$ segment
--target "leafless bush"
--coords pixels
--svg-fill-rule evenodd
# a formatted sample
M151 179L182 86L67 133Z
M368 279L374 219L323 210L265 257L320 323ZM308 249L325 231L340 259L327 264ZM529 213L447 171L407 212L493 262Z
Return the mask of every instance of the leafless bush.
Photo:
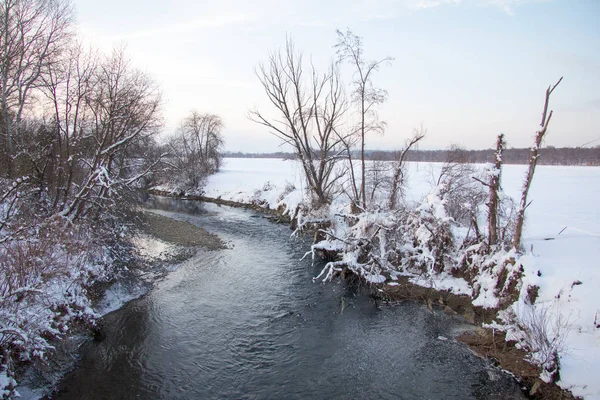
M542 378L548 382L555 381L558 377L559 363L560 355L567 352L566 341L572 328L572 322L570 316L565 316L562 311L558 302L554 304L545 304L541 303L529 304L516 309L516 313L514 316L516 325L524 334L522 344L526 347L530 354L531 361L543 368Z
M367 176L366 189L369 194L368 200L371 205L382 204L385 199L381 198L382 193L386 193L389 191L391 184L391 175L393 166L390 162L382 161L373 161L370 167L367 171Z
M505 195L501 193L499 197L497 213L497 243L500 244L505 248L510 248L514 237L516 226L517 205L513 198Z
M20 222L26 224L25 235L11 236L11 240L0 243L0 368L4 368L11 374L15 361L44 360L47 354L52 352L54 339L63 336L77 321L87 323L93 319L87 289L94 281L106 279L109 271L104 264L110 262L111 257L102 251L103 244L93 238L101 234L91 230L90 226L82 224L74 224L64 218L57 215L49 218L23 221L20 214Z

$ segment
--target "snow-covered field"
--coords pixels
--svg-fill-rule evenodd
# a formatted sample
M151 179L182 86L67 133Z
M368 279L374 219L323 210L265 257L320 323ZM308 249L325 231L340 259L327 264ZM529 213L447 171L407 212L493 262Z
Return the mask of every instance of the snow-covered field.
M558 328L567 334L561 356L561 386L586 399L600 398L600 337L600 167L538 166L529 197L532 202L528 209L523 242L528 254L524 259L525 274L524 281L540 287L537 304L551 313L550 329L560 320ZM275 159L228 159L224 160L222 171L210 177L205 190L206 196L241 202L264 201L273 209L283 202L288 208L294 208L301 201L304 187L300 165L295 162ZM410 163L409 168L409 186L406 197L410 201L419 202L431 189L431 176L441 165L429 163ZM505 165L501 182L505 193L518 200L526 166Z

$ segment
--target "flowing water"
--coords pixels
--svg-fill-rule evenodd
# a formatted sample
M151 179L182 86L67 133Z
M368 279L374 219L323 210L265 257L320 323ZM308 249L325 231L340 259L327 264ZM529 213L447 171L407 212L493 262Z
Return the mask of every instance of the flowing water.
M291 238L289 227L274 224L255 212L206 204L158 198L149 206L164 215L196 224L218 235L227 243L228 250L201 251L158 282L148 294L105 316L106 339L86 344L76 369L64 378L55 399L122 399L137 398L158 399L447 399L505 399L522 398L518 385L508 376L472 354L465 346L453 341L453 335L465 326L455 319L440 313L432 313L420 303L408 302L393 306L377 303L359 289L339 280L328 284L313 283L311 278L321 270L323 264L300 259L309 246L305 240Z

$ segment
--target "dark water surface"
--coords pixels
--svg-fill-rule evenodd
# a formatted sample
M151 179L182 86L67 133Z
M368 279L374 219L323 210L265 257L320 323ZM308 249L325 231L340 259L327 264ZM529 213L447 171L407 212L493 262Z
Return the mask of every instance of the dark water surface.
M443 314L431 313L421 304L409 302L394 306L378 304L359 290L342 281L325 284L311 282L323 265L299 260L309 245L305 241L291 238L289 227L273 224L254 212L212 205L156 198L151 206L164 215L197 224L218 235L227 242L229 249L211 252L202 251L159 282L148 294L105 316L106 340L87 344L76 370L65 377L55 398L62 399L348 399L502 399L522 398L518 386L512 379L473 355L464 346L453 341L453 334L461 327L459 322Z

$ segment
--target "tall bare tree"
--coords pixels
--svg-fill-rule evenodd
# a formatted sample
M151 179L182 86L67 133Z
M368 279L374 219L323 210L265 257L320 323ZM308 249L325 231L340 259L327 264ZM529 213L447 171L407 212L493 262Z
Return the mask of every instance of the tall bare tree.
M53 200L53 210L62 210L72 192L73 186L81 169L80 159L85 151L82 147L86 140L86 136L90 135L91 121L91 112L89 106L89 101L92 97L94 86L99 83L97 74L100 61L97 55L91 50L86 50L80 43L75 43L66 50L66 55L61 62L50 66L44 76L44 85L43 92L48 99L50 112L47 118L51 132L48 133L50 144L48 149L36 149L36 143L31 143L32 149L28 151L29 157L34 175L39 183L43 183L49 190L49 194Z
M76 189L62 208L61 214L73 220L85 215L92 209L99 210L109 205L119 195L119 191L127 187L149 172L149 168L132 172L124 167L123 154L127 154L141 142L155 135L162 123L160 116L161 95L156 84L146 73L131 67L122 50L116 49L113 54L101 62L95 70L91 92L86 97L86 103L88 119L85 125L84 133L81 137L77 163L80 165L77 184L72 186Z
M23 114L31 99L32 93L41 83L41 77L50 65L57 62L67 42L72 36L71 28L74 16L73 9L68 0L3 0L0 5L0 129L3 144L1 172L9 176L13 174L15 151L15 141L19 139Z
M374 133L383 133L385 129L385 123L378 118L377 107L387 100L387 91L373 86L373 76L382 64L390 64L394 58L388 57L375 61L368 61L364 60L362 38L354 34L350 29L344 32L337 30L338 40L336 46L339 62L346 61L352 66L354 71L353 90L353 100L358 107L359 122L355 130L355 136L360 145L361 182L359 191L357 184L350 148L351 144L345 139L351 172L351 179L352 191L355 197L353 201L360 204L363 208L367 206L366 187L365 139L367 134Z
M515 248L519 248L521 244L522 231L525 217L525 211L529 204L527 201L528 194L534 174L537 163L539 152L544 136L546 133L553 114L552 110L548 111L550 96L557 86L559 85L563 78L562 76L555 84L548 87L545 94L545 100L542 113L542 118L540 124L541 129L536 132L534 145L532 145L529 162L529 166L523 185L522 193L517 214L517 218L514 237L513 238L513 245Z
M259 65L257 75L269 100L279 115L280 119L271 118L257 110L250 112L250 119L266 127L284 143L292 146L302 165L309 188L317 205L329 203L336 183L341 176L336 170L336 163L341 157L343 150L341 140L336 133L341 131L342 119L347 109L344 93L337 67L333 64L325 74L319 74L312 65L312 72L306 80L303 69L302 54L296 51L291 40L287 38L285 49L271 54L268 63Z

